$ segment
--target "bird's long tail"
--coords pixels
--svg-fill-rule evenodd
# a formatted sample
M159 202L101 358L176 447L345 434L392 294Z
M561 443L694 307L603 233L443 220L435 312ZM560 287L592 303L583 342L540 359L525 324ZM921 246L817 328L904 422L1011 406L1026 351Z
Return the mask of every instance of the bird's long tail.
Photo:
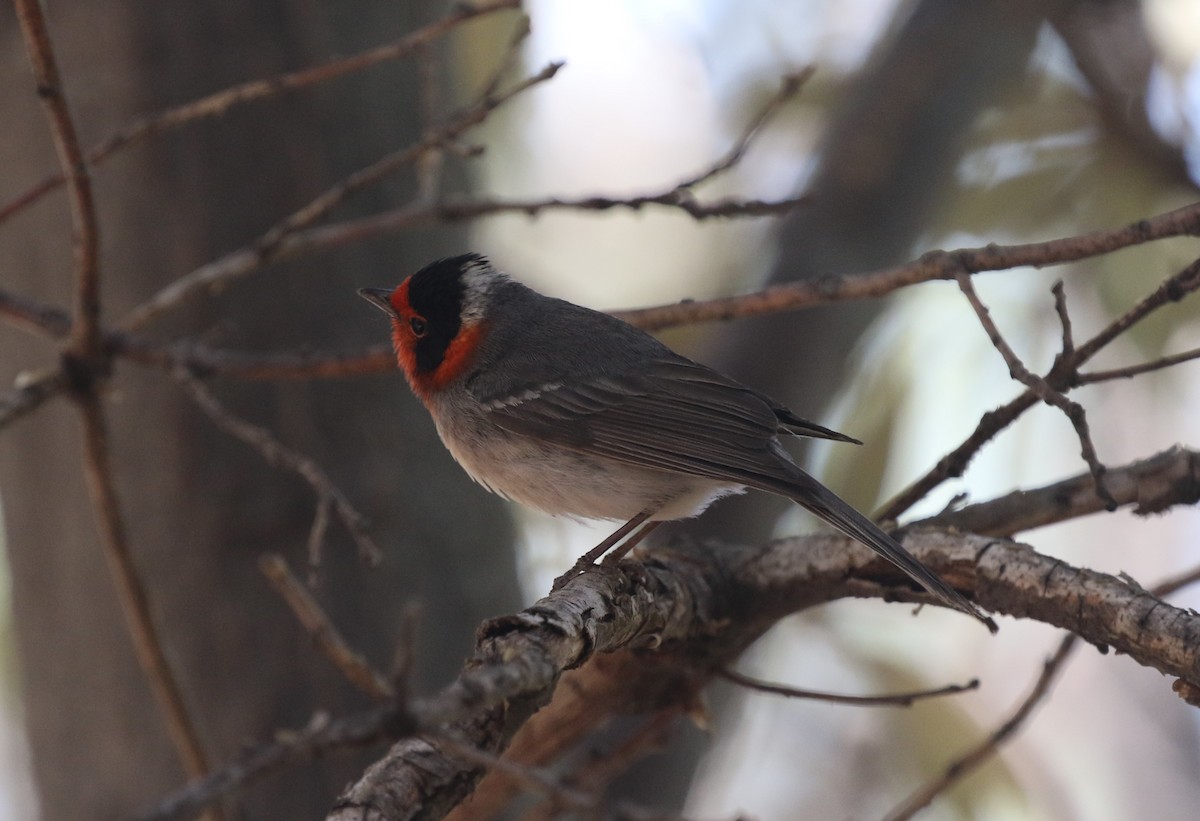
M903 571L945 604L977 619L993 633L997 632L997 625L979 607L945 582L869 519L810 476L796 467L787 495L800 505L877 553Z

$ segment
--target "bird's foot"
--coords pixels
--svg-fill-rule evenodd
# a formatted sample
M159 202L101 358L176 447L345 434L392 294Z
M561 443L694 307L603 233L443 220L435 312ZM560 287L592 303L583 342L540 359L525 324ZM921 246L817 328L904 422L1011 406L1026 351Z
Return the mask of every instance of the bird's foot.
M584 572L588 569L596 566L589 556L584 556L579 560L568 570L556 578L552 585L551 592L556 592L566 585L571 580Z

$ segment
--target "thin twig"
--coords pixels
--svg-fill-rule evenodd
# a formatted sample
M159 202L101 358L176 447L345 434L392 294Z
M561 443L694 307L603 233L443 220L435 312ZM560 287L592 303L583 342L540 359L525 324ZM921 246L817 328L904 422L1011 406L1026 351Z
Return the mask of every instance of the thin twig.
M1007 343L976 292L969 275L961 272L957 278L958 285L970 304L989 339L1005 361L1011 377L1033 391L1041 401L1062 411L1073 425L1081 445L1081 453L1092 475L1096 494L1103 500L1110 511L1118 506L1104 480L1106 468L1100 461L1090 434L1085 411L1080 404L1069 399L1046 380L1030 371ZM1074 351L1063 293L1058 289L1055 296L1063 326L1063 349L1056 364L1073 369Z
M1090 340L1078 349L1074 363L1076 367L1089 359L1101 349L1151 313L1167 304L1179 301L1200 287L1200 257L1181 271L1163 281L1155 291L1148 295L1135 306L1112 322Z
M781 80L780 87L768 100L735 141L727 153L707 170L696 176L678 183L676 187L680 189L692 188L717 176L735 166L742 158L759 131L785 107L815 73L814 66L808 66L797 72L785 75Z
M594 796L601 796L613 780L630 769L637 761L662 748L681 712L679 705L672 705L659 710L643 722L641 726L612 751L598 756L569 776L569 782L574 788L583 790ZM551 796L542 804L535 807L525 815L523 821L552 821L561 817L564 807ZM476 812L475 818L484 818Z
M971 274L1026 266L1041 267L1062 264L1107 254L1120 249L1174 236L1200 235L1200 201L1189 205L1117 228L1099 230L1048 241L1014 245L992 245L948 251L931 251L904 265L846 276L831 276L774 286L753 294L663 305L617 313L621 318L647 330L658 330L683 324L727 320L764 313L785 311L826 303L882 297L908 285L937 280L953 280L962 270Z
M1075 348L1072 325L1066 301L1065 288L1063 280L1057 280L1052 287L1055 309L1060 321L1061 333L1061 356L1068 358L1075 356Z
M431 133L434 129L435 115L440 109L441 92L437 61L431 47L425 45L417 53L416 59L418 70L418 107L424 132ZM446 155L440 143L434 143L426 148L414 161L414 174L417 184L416 199L421 202L433 202L438 199L441 181L441 172Z
M1021 490L987 501L940 513L911 525L946 527L981 535L1009 537L1039 527L1085 516L1107 509L1094 493L1094 480L1090 472L1036 489ZM1175 505L1190 505L1200 501L1200 452L1176 447L1148 458L1111 469L1106 473L1106 482L1120 505L1134 505L1135 515L1149 515L1161 512Z
M314 517L306 543L306 548L308 579L310 587L316 587L323 556L323 548L328 530L332 505L329 497L324 495L318 495Z
M362 558L372 564L381 560L382 553L367 531L367 519L358 511L318 464L310 458L282 444L265 428L249 422L232 414L201 381L184 371L176 369L171 374L199 407L207 414L217 427L257 450L269 464L292 471L308 483L320 499L328 500L341 523L356 543Z
M64 392L69 384L61 368L32 375L21 375L13 389L0 397L0 430L38 409L49 399Z
M498 771L531 789L550 798L559 806L592 814L599 809L597 797L587 792L562 783L551 774L538 768L512 762L492 753L480 749L469 743L442 731L431 737L438 744L447 748L455 755L473 764Z
M941 458L934 467L899 493L875 515L881 520L897 520L901 514L947 479L960 477L976 453L998 433L1038 402L1039 396L1029 388L1006 404L983 415L970 435L956 448ZM1153 292L1107 326L1085 344L1077 347L1070 358L1060 356L1045 379L1056 390L1065 391L1078 383L1078 368L1123 332L1162 306L1181 299L1200 287L1200 259L1178 273L1168 278ZM1122 230L1124 235L1136 226L1140 235L1155 232L1151 227L1137 223ZM1101 245L1106 244L1106 239L1096 238ZM1170 213L1179 216L1180 211Z
M392 683L394 698L401 702L407 702L409 698L410 683L415 662L418 630L424 611L420 603L410 602L403 607L397 633L396 648L394 653L389 677Z
M1078 643L1078 636L1066 635L1061 641L1055 653L1044 662L1043 668L1031 691L1007 719L983 741L950 763L940 775L917 791L887 817L888 821L903 821L912 817L955 783L970 774L999 752L999 748L1015 734L1029 717L1036 706L1047 697L1053 684ZM1200 581L1200 566L1179 575L1165 580L1154 586L1148 595L1164 598L1184 587Z
M1120 379L1132 378L1143 374L1175 366L1182 363L1200 359L1200 347L1182 353L1166 356L1141 364L1106 370L1078 374L1077 384L1084 385Z
M202 119L224 115L234 107L284 93L294 91L404 57L471 19L520 7L520 0L497 0L475 4L459 3L444 18L391 43L354 55L291 73L252 81L228 88L186 104L138 119L87 152L87 163L97 166L129 144ZM34 203L47 193L59 187L67 179L62 173L48 177L0 207L0 222Z
M1024 723L1037 705L1045 698L1067 659L1077 643L1077 636L1068 635L1063 638L1054 654L1044 662L1042 671L1031 690L1006 721L975 747L953 761L942 774L912 794L906 801L887 816L888 821L905 821L929 805L941 793L989 760L998 752L1000 746L1009 740Z
M391 685L362 655L353 650L306 588L292 573L285 559L276 553L260 556L259 567L321 650L342 673L348 681L378 702L394 702L395 693Z
M523 13L515 25L503 55L498 62L496 67L487 79L479 96L484 99L492 97L499 91L501 84L508 75L519 65L522 45L531 33L531 22L529 16Z
M416 143L386 156L344 179L280 222L251 245L200 267L174 281L131 311L121 325L125 331L141 327L164 312L177 306L200 289L215 287L260 269L269 262L283 256L285 240L294 233L312 225L352 194L383 179L418 158L430 148L452 139L486 119L492 111L528 89L552 78L564 64L551 63L538 73L491 97L481 100L441 128L423 137Z
M154 624L147 591L130 552L126 530L115 488L109 454L106 424L99 397L88 390L76 396L84 433L84 472L105 555L139 662L149 682L177 752L189 777L198 779L208 772L209 767L197 732L188 711L179 685L164 651L162 641Z
M99 231L89 174L61 82L47 27L39 0L16 0L15 6L37 85L37 90L47 114L64 178L68 187L71 211L75 267L75 282L73 306L75 321L70 345L74 354L84 361L91 362L100 352Z
M904 693L873 696L857 696L807 690L765 682L745 675L730 669L718 671L718 676L739 685L760 692L794 698L803 698L838 704L861 706L899 706L908 707L920 700L976 690L980 684L979 679L973 679L964 685L953 684L934 689L921 690Z
M187 818L226 795L245 788L272 773L288 766L313 760L334 750L366 746L401 737L410 730L403 707L392 703L334 720L323 714L315 717L306 728L297 732L279 732L275 741L253 748L238 761L190 784L138 817L140 821L168 821Z

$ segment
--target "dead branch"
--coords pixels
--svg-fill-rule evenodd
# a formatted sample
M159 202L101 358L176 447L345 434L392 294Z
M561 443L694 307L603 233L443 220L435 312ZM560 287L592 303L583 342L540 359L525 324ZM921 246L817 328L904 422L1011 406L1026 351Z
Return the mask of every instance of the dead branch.
M1000 747L1014 736L1030 717L1035 707L1048 696L1053 685L1078 645L1078 636L1069 634L1061 640L1057 649L1044 663L1041 672L1027 696L1021 700L1008 718L982 741L953 760L940 775L919 789L887 817L889 821L905 821L930 804L934 799L999 753ZM1188 572L1162 582L1154 587L1152 595L1162 598L1200 580L1200 568L1195 568ZM1196 686L1184 680L1177 680L1173 689L1177 692L1194 692Z
M277 553L261 556L259 563L260 569L296 616L316 644L349 681L376 701L387 702L394 700L395 692L385 677L372 667L367 660L350 646L309 592L292 573L285 559Z
M521 7L519 0L496 0L476 4L458 3L447 16L394 42L351 56L275 77L255 80L225 89L183 105L137 119L87 152L86 160L89 165L99 165L128 145L210 117L222 116L237 106L265 99L283 93L296 91L386 62L406 57L471 19ZM0 207L0 222L38 201L41 197L62 185L68 179L63 173L49 176Z
M964 532L1008 537L1039 527L1103 511L1107 506L1095 495L1093 476L1089 473L1036 489L1016 491L1001 497L937 515L916 523L922 525L948 526ZM1118 505L1134 505L1134 513L1141 516L1159 513L1173 506L1200 503L1200 453L1179 446L1145 459L1109 470L1104 477Z
M255 243L202 266L174 281L131 311L121 325L127 331L145 325L160 314L176 307L200 289L216 287L261 268L270 261L280 258L289 236L311 225L353 193L380 180L417 159L427 150L455 138L485 120L493 111L531 87L551 79L564 64L552 62L538 73L517 83L507 90L481 100L440 128L431 132L412 145L388 155L335 185L268 231Z
M152 616L148 593L130 551L126 529L115 487L109 455L107 428L99 396L93 391L82 391L76 397L84 432L84 471L105 557L109 566L138 660L154 694L167 728L186 773L193 778L203 777L209 769L205 754L176 677L167 658L162 641Z
M35 411L51 398L65 391L68 384L66 377L61 368L36 374L27 374L18 379L17 383L11 390L0 397L0 429Z
M1039 401L1038 392L1029 388L1006 404L983 415L970 435L926 473L898 494L875 516L879 519L895 520L906 510L947 479L961 476L976 453L996 435ZM1200 287L1200 258L1179 272L1163 281L1156 289L1082 345L1072 349L1070 356L1060 354L1045 379L1050 388L1062 392L1079 384L1079 368L1114 339L1155 311L1166 305L1180 300Z
M244 789L270 774L286 767L310 761L333 751L367 746L404 735L411 727L402 708L393 703L376 707L362 713L334 720L323 714L315 715L307 727L299 731L280 731L272 742L251 749L236 762L196 781L138 817L139 821L160 821L189 818L224 795L232 794Z
M971 691L978 689L980 683L978 679L974 679L964 685L947 685L942 687L894 694L867 696L850 695L809 690L762 681L729 669L719 671L717 676L752 691L791 698L801 698L837 704L857 706L893 706L908 707L920 700Z
M913 601L926 598L838 536L777 542L760 551L705 547L689 548L686 561L661 561L653 556L630 577L631 565L588 573L519 615L491 624L483 633L476 654L457 681L435 698L413 708L420 725L441 716L457 736L495 754L531 710L546 700L564 668L629 645L657 647L657 653L625 653L596 659L628 659L632 668L612 684L625 690L611 701L639 711L678 701L681 686L693 691L777 617L845 595L881 594L890 599ZM1200 677L1200 616L1172 606L1127 582L1040 555L1027 546L980 537L922 531L905 542L914 553L960 587L974 589L976 599L990 610L1058 625L1099 646L1111 647L1153 668L1192 681ZM400 742L343 796L330 818L407 818L415 810L440 814L463 798L481 768L426 740ZM730 612L735 601L748 609ZM628 686L643 688L631 696Z
M758 133L771 120L795 97L815 72L815 67L809 66L797 72L783 76L777 92L769 98L767 102L745 128L724 156L716 161L711 167L698 175L678 183L676 187L688 189L693 188L727 171L739 163Z
M91 361L99 352L100 339L99 264L99 228L92 194L91 179L61 82L51 41L40 3L35 0L17 0L15 5L40 97L47 114L63 174L68 187L71 212L75 266L74 324L71 345L74 353L83 361Z
M1168 237L1200 234L1200 206L1199 202L1118 228L1099 230L1051 241L1006 246L993 244L984 247L928 252L915 261L901 266L845 276L829 276L771 287L753 294L671 304L615 313L622 318L648 331L700 322L728 320L747 316L798 309L818 304L882 297L906 286L928 281L953 279L961 272L972 274L1026 266L1041 267L1068 263Z
M1011 377L1033 391L1041 401L1062 411L1074 427L1081 446L1081 454L1088 466L1094 481L1095 492L1109 510L1116 509L1117 504L1105 482L1105 466L1100 462L1091 435L1083 407L1065 396L1061 391L1054 388L1046 379L1031 372L1007 343L974 288L968 275L960 273L957 278L960 289L967 299L989 339L1005 361ZM1068 362L1074 351L1064 293L1060 285L1054 290L1056 305L1063 327L1063 347L1059 358Z
M1077 642L1077 636L1068 635L1063 638L1054 654L1045 661L1042 670L1029 694L1020 702L1009 718L979 744L950 764L941 775L919 789L902 804L887 816L887 821L907 821L931 803L939 795L967 774L975 770L998 753L1000 746L1010 739L1025 723L1035 707L1044 700Z
M231 413L201 381L182 370L176 370L171 373L194 402L204 411L218 428L255 449L270 464L293 472L309 484L318 496L318 506L325 504L331 505L347 532L356 543L361 557L366 561L373 564L381 560L382 552L368 533L366 517L362 515L316 462L279 442L269 430L240 418ZM321 524L319 515L315 524ZM313 552L310 539L310 557Z

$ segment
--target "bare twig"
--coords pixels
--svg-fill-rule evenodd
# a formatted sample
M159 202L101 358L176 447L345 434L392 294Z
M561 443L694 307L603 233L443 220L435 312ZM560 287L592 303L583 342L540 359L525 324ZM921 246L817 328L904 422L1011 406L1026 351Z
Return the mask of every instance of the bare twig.
M1077 380L1079 385L1091 384L1118 379L1130 378L1151 372L1171 367L1182 363L1200 359L1200 348L1176 354L1164 356L1148 362L1114 369L1088 372L1079 374Z
M1054 299L1055 309L1060 321L1062 338L1061 345L1061 356L1067 358L1075 356L1075 348L1072 325L1066 301L1065 288L1063 280L1057 280L1052 287L1052 292Z
M91 186L91 180L61 83L51 42L40 3L36 0L16 0L15 5L37 85L37 92L47 113L60 163L70 196L75 264L74 323L71 345L74 354L82 360L90 362L100 353L99 232Z
M501 84L504 80L519 64L519 59L521 55L521 47L531 32L531 22L528 14L522 14L520 18L516 23L505 51L491 75L486 81L479 96L484 99L492 97L498 92Z
M1054 654L1045 661L1042 670L1029 694L1017 706L1009 718L980 743L957 758L947 766L941 775L919 789L888 817L888 821L901 821L912 817L955 783L974 771L999 752L999 748L1015 734L1029 717L1036 706L1047 697L1055 680L1062 670L1078 642L1078 636L1068 635L1063 638ZM1187 572L1159 583L1147 595L1162 598L1200 580L1200 566ZM1175 683L1186 685L1175 689L1187 691L1195 687L1183 678Z
M976 273L1028 266L1038 267L1063 264L1168 237L1200 234L1200 201L1193 204L1118 228L1100 230L1044 242L1014 245L992 245L948 251L930 251L915 261L901 266L844 276L830 276L771 287L753 294L664 305L616 313L622 318L647 330L656 330L683 324L732 319L753 315L790 310L826 303L882 297L906 286L921 282L953 279L961 272Z
M718 672L719 677L756 691L793 698L803 698L838 704L862 706L910 706L920 700L976 690L980 684L978 679L973 679L964 685L948 685L940 688L915 691L904 693L874 696L856 696L808 690L765 682L742 674L729 668Z
M808 201L806 196L774 200L728 198L700 203L685 189L672 188L666 191L628 197L589 196L578 198L541 197L522 200L480 199L448 199L432 205L418 202L365 217L317 227L291 235L276 249L274 260L342 246L373 237L440 223L472 220L496 215L521 214L532 217L548 211L606 211L620 208L639 211L648 206L674 208L697 220L729 218L744 218L781 215ZM713 317L692 318L687 310L680 312L678 303L660 309L643 309L665 311L674 317L653 328L693 322ZM729 318L800 307L781 303L717 318Z
M371 563L377 563L383 555L367 531L367 520L353 505L316 462L280 443L269 430L233 415L202 382L183 370L177 369L171 373L188 394L219 428L257 450L269 464L292 471L308 483L320 499L326 500L357 545L362 558Z
M328 496L318 496L313 521L306 544L308 579L309 587L315 587L318 582L319 571L322 563L324 545L330 522L331 502Z
M782 110L785 105L794 98L815 72L814 66L808 66L797 72L785 75L781 81L780 88L768 100L739 136L726 154L705 171L694 177L685 180L677 184L676 188L692 188L717 176L735 166L742 158L752 142L761 129Z
M395 694L391 685L362 655L353 650L302 583L294 576L283 557L277 554L266 554L259 559L260 569L291 609L313 640L349 682L378 702L393 702Z
M68 387L68 382L62 370L56 369L33 375L23 375L12 390L0 397L0 430L37 409L49 399L63 392Z
M410 730L402 707L394 704L376 706L368 711L331 721L326 715L316 715L310 725L298 732L279 733L275 741L252 749L239 761L192 783L139 817L139 821L165 821L187 818L226 795L245 788L273 772L288 766L313 760L333 750L366 746L401 737Z
M234 107L287 92L291 92L406 56L471 19L520 7L520 0L497 0L475 4L459 3L442 19L391 43L352 56L276 77L252 81L225 89L190 103L138 119L87 152L88 164L98 165L129 144L202 119L224 115ZM48 177L0 207L0 222L35 202L47 193L59 187L67 179L62 173Z
M947 479L961 476L974 455L997 434L1040 400L1032 388L1027 390L1004 405L983 415L967 439L945 456L930 470L898 494L876 514L879 519L895 520L906 510ZM1059 356L1045 380L1056 390L1065 391L1079 383L1078 368L1123 332L1162 306L1181 299L1200 287L1200 259L1168 278L1153 292L1107 326L1086 343L1076 348L1070 358Z
M599 801L594 794L562 783L550 773L539 768L508 761L495 754L480 749L468 742L445 733L438 733L435 737L436 743L450 750L453 754L472 764L501 772L532 790L547 796L558 806L593 814L598 810Z
M683 711L683 705L670 705L650 715L647 720L612 751L596 758L571 776L572 784L596 794L601 794L614 779L626 772L638 761L650 754L663 748Z
M106 424L99 398L92 390L76 395L84 431L84 471L106 558L139 662L149 682L177 752L189 777L198 778L208 772L208 764L197 732L185 704L181 690L164 651L162 641L154 624L147 593L129 549L128 538L114 484L109 455Z
M1076 366L1083 363L1113 340L1157 309L1167 304L1179 301L1200 287L1200 257L1180 272L1165 280L1155 291L1148 295L1135 306L1112 322L1079 349L1076 355Z
M1107 509L1094 493L1094 478L1088 473L1036 489L1017 491L995 499L944 512L913 524L944 526L982 535L1009 536L1039 527L1088 515ZM1172 506L1197 503L1200 499L1200 453L1176 447L1143 460L1108 470L1105 481L1120 505L1135 505L1134 512L1140 516L1161 512Z
M404 702L408 702L411 675L415 661L418 629L424 610L420 603L410 602L403 608L397 632L396 646L389 674L395 699Z
M144 325L162 313L177 306L200 289L218 286L262 268L267 263L284 255L284 241L292 234L312 225L352 194L383 179L418 158L429 149L454 138L483 121L494 110L524 91L553 77L563 63L551 63L538 73L491 97L479 101L441 128L426 135L416 143L386 156L349 176L276 225L250 246L234 252L198 268L171 283L130 312L121 325L127 331Z
M41 5L37 0L16 0L15 5L37 84L37 92L46 110L70 200L75 263L74 316L69 343L69 361L72 371L58 372L73 387L82 425L84 442L84 472L103 548L140 665L147 678L185 771L196 778L208 770L204 751L153 621L146 591L130 552L125 526L115 488L109 456L107 429L102 404L92 381L101 352L99 281L99 231L88 170L64 93ZM41 382L42 392L25 390L25 410L36 397L49 395L45 389L59 382L54 375Z
M1084 409L1078 403L1068 399L1045 379L1032 373L1023 363L1006 341L980 299L968 275L961 272L956 279L960 289L967 299L994 347L999 351L1007 366L1011 377L1033 391L1041 401L1062 411L1073 425L1081 446L1081 454L1088 466L1094 481L1095 492L1106 504L1107 509L1115 510L1118 506L1104 480L1105 466L1100 462L1091 437ZM1054 292L1063 329L1063 349L1056 364L1062 364L1073 370L1073 345L1063 292L1060 287Z
M1060 643L1055 653L1045 661L1042 671L1028 695L1023 699L1008 719L985 739L969 751L952 762L941 775L919 789L904 802L887 816L888 821L905 821L930 804L939 794L993 757L1002 745L1012 737L1047 694L1077 642L1076 636L1068 635Z

